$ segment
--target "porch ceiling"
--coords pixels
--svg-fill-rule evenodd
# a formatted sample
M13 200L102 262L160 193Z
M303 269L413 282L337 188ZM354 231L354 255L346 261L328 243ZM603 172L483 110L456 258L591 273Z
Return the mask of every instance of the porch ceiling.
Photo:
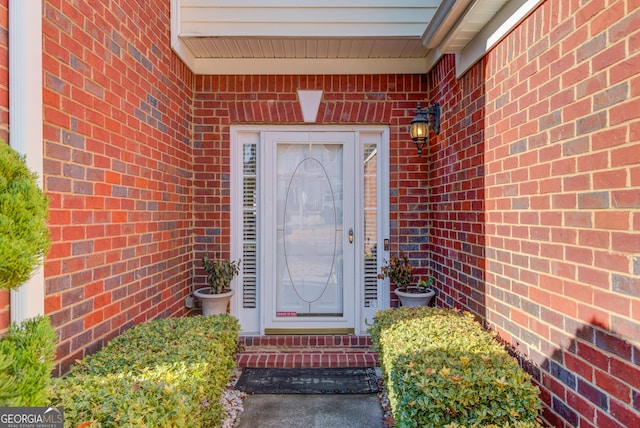
M327 74L384 73L425 73L442 54L459 52L509 0L208 0L172 0L172 45L175 51L196 74Z

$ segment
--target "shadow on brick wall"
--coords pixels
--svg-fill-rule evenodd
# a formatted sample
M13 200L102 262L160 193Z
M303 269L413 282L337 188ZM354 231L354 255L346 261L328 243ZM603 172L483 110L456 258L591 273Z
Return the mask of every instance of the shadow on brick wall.
M541 398L544 403L543 417L551 426L560 427L567 426L630 427L640 426L640 349L627 341L595 320L589 324L580 326L575 332L574 337L566 339L566 346L555 348L539 366L512 346L505 343L506 348L524 370L531 375L535 383L541 390Z

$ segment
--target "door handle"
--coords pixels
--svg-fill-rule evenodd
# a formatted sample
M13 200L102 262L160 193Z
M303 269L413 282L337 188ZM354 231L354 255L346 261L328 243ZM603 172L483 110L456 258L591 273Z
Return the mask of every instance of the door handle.
M352 228L349 228L349 235L348 239L350 244L352 244L354 239L354 235L353 230Z

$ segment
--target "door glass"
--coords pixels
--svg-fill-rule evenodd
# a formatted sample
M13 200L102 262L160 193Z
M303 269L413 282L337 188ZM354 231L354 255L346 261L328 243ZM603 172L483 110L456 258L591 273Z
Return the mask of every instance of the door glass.
M343 198L343 144L309 144L279 143L277 147L277 220L276 271L276 317L339 317L343 315L343 220L342 216Z

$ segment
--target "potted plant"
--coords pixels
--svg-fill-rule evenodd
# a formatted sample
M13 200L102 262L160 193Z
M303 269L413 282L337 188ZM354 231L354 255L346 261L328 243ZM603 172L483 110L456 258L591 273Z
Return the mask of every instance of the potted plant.
M231 280L239 273L240 259L233 261L225 259L212 260L205 256L202 259L204 269L207 273L207 280L209 287L199 289L194 292L194 296L201 301L203 315L213 315L227 312L227 305L234 292L230 287Z
M415 285L411 285L413 277L412 267L406 254L401 250L399 256L392 254L389 260L381 268L381 273L377 275L379 279L391 278L397 287L394 291L398 297L402 306L419 306L428 305L436 292L430 287L435 279L431 277L427 280L423 280Z

